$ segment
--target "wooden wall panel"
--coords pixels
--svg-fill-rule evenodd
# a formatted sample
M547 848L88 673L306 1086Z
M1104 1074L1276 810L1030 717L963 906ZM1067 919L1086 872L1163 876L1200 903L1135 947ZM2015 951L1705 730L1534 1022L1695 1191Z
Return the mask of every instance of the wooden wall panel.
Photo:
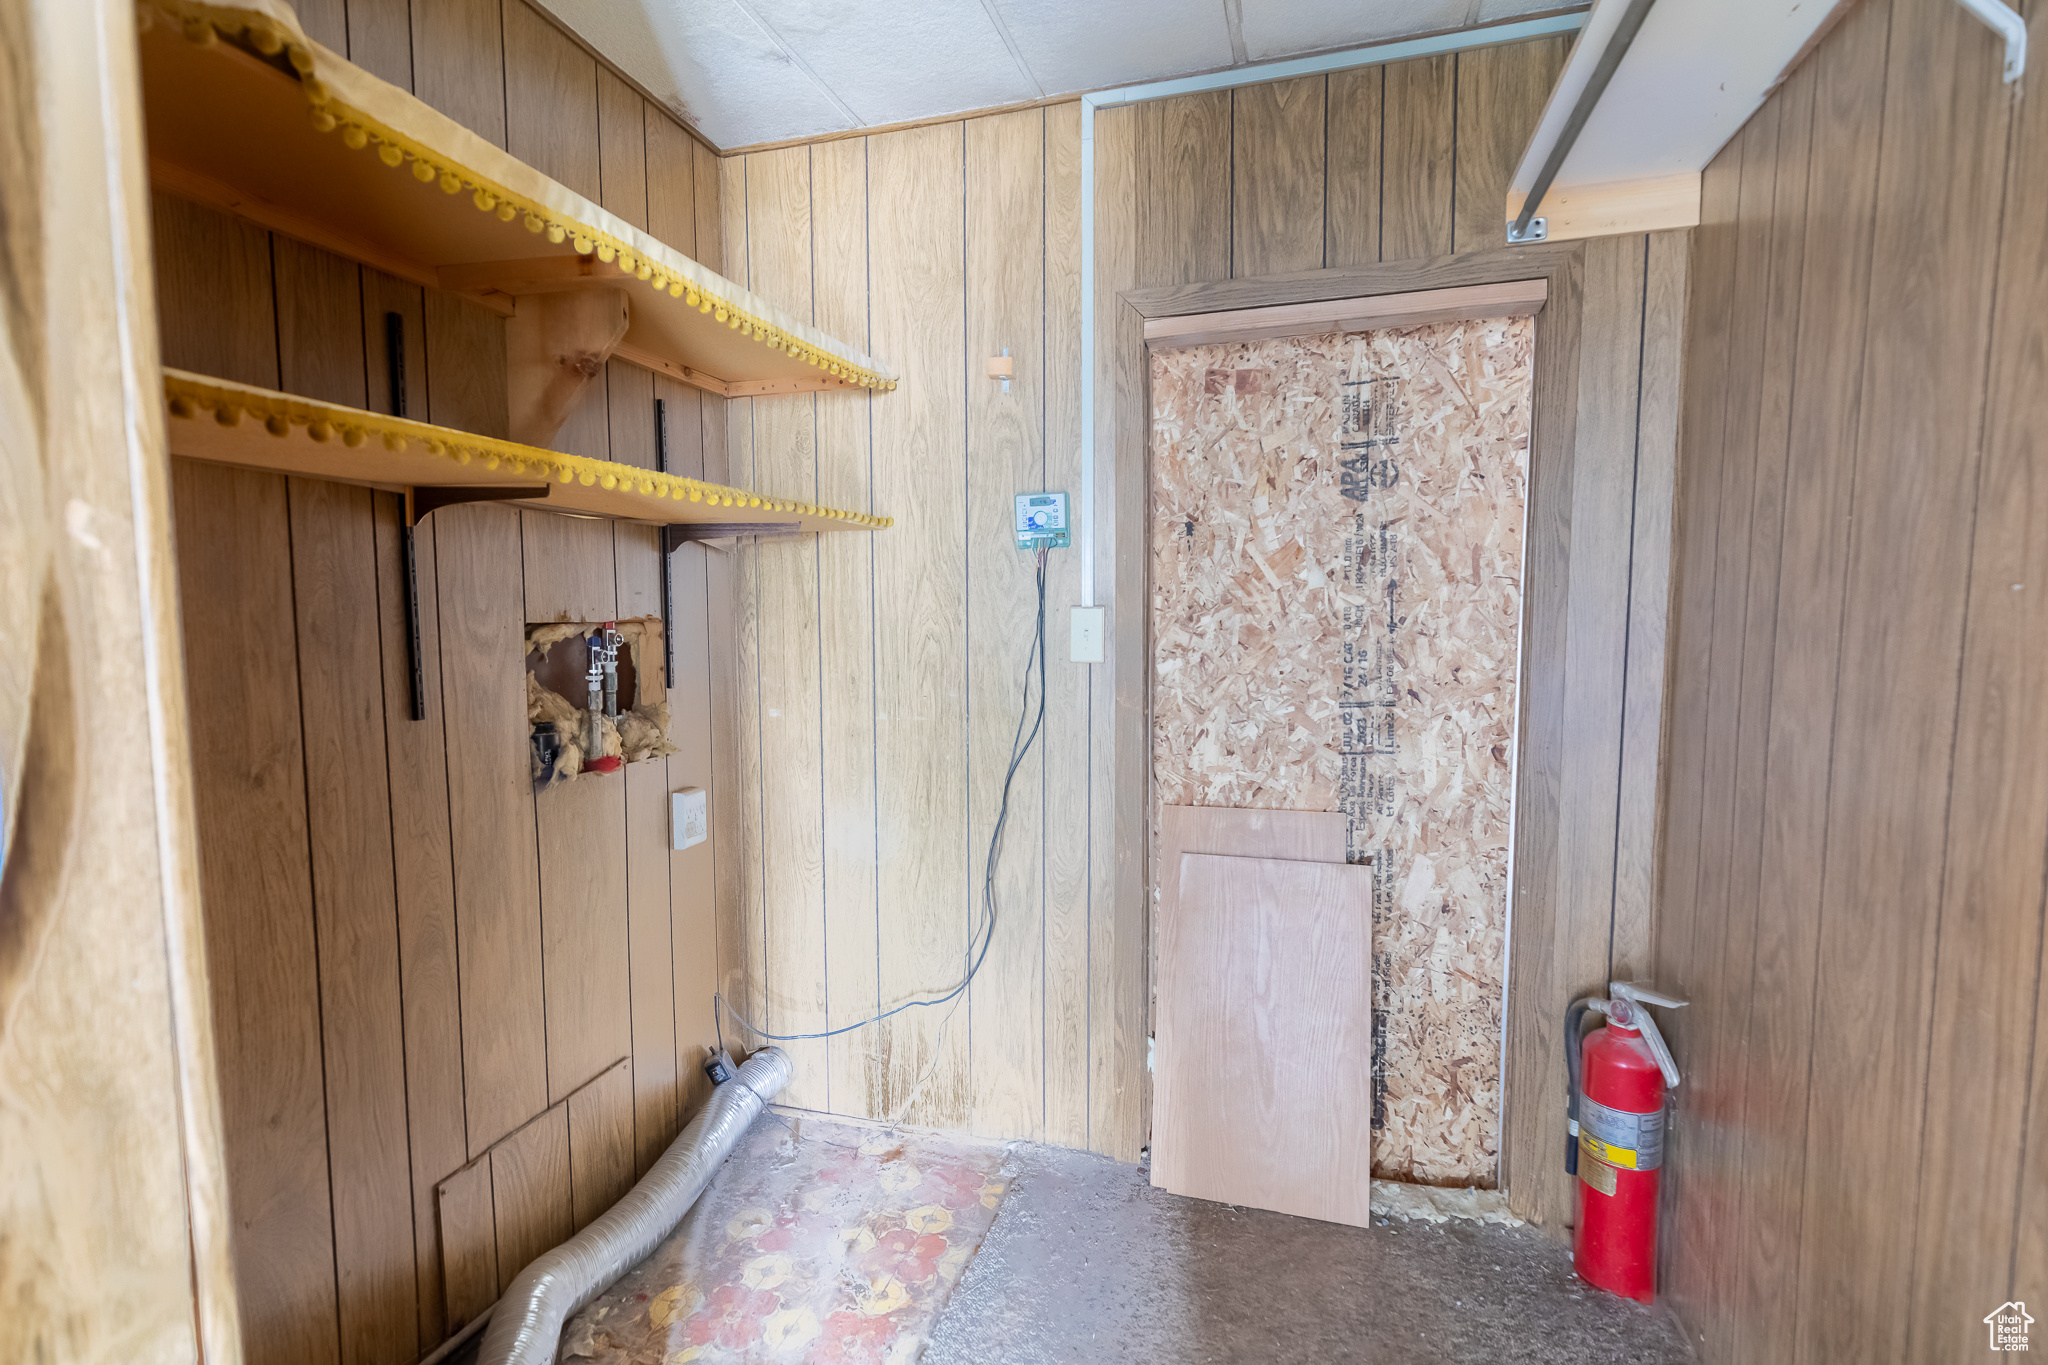
M318 963L342 1362L352 1365L418 1355L417 1288L413 1252L401 995L388 776L360 760L385 748L372 493L365 489L292 478L288 483L292 569ZM273 243L281 382L289 392L360 406L367 402L363 328L336 325L336 319L360 318L360 267L286 238Z
M267 739L260 764L233 758L252 740L239 729L198 773L202 811L247 810L201 827L212 860L233 859L235 884L207 888L224 1046L264 1079L233 1095L238 1271L263 1308L246 1322L248 1359L409 1364L498 1294L500 1275L573 1222L588 1221L667 1145L686 1115L677 1068L700 1097L714 965L708 846L675 858L698 869L694 893L677 894L668 846L666 764L534 797L527 772L524 682L515 666L526 619L658 611L660 560L651 531L492 508L445 509L416 531L426 718L412 720L396 499L309 481L257 495L261 478L193 467L191 480L247 484L225 498L270 528L209 531L197 542L216 601L186 600L193 682L216 692L214 672L247 655L240 612L271 604L257 671L276 674L258 714L289 704L291 744ZM166 198L155 205L166 353L174 365L392 411L384 315L402 317L408 415L496 436L506 432L504 325L498 315ZM333 41L378 57L433 102L640 223L652 221L686 252L719 212L715 161L678 127L519 0L459 0L430 6L360 0ZM567 445L643 465L653 462L653 375L612 365L565 430ZM698 576L682 605L699 692L675 727L700 757L690 785L709 786L708 624L703 550L690 551ZM674 390L690 474L701 472L704 430L724 427L722 408ZM257 892L255 847L294 848L299 893ZM517 1132L510 1153L469 1163ZM538 1124L550 1098L576 1101ZM302 777L259 775L303 762Z
M822 840L826 990L833 1028L880 1012L877 824L874 544L873 536L826 535L818 537ZM863 138L813 146L811 178L816 325L855 346L868 349L868 144ZM825 505L873 509L873 394L821 396L817 409L817 500ZM873 1118L886 1116L886 1074L877 1027L836 1037L829 1045L828 1088L833 1111Z
M1382 123L1381 260L1448 255L1453 249L1453 197L1456 161L1457 55L1444 55L1391 64L1384 68L1384 97Z
M720 987L731 1009L766 1029L762 942L760 775L758 670L742 662L757 658L757 599L750 556L740 553L719 553L706 562L712 639L730 646L711 650L714 770L729 775L711 789L714 842L723 853L714 862L719 914ZM717 404L721 441L706 424L706 479L749 482L753 475L753 406L750 400ZM748 277L747 158L733 158L717 163L719 227L727 273L743 284ZM700 208L700 242L706 233Z
M1727 1359L1790 1342L1798 1305L1782 1288L1797 1273L1807 1126L1806 1072L1811 1048L1812 992L1824 870L1815 853L1825 839L1848 521L1844 514L1854 473L1862 344L1867 314L1869 254L1887 16L1883 6L1856 12L1781 98L1812 103L1797 352L1793 361L1787 473L1783 503L1766 786L1763 796L1754 973L1749 985L1749 1074L1742 1115L1740 1235L1733 1250L1745 1269L1735 1291L1734 1335L1725 1342Z
M1630 570L1629 609L1615 857L1612 945L1609 972L1614 979L1647 979L1651 965L1654 908L1664 813L1662 771L1667 692L1667 647L1671 586L1673 514L1684 365L1685 316L1689 289L1690 234L1682 230L1651 234L1647 241Z
M436 563L440 600L442 679L457 916L469 1147L474 1155L547 1105L549 1092L538 853L526 755L510 741L526 733L523 677L503 665L523 652L523 602L519 580L504 570L518 561L519 513L482 506L447 508L434 514Z
M179 461L172 466L183 624L193 716L193 778L236 1266L245 1351L250 1360L337 1361L335 1255L322 1075L319 993L295 640L291 631L291 568L285 480L280 476ZM236 649L206 648L206 642L231 640Z
M1053 555L1048 576L1046 712L1043 736L1045 790L1042 859L1045 887L1043 966L1043 1141L1074 1148L1088 1145L1087 1080L1089 1013L1089 881L1091 865L1088 747L1090 692L1095 666L1068 663L1061 642L1068 629L1066 604L1079 601L1080 565L1077 554ZM1080 433L1081 148L1078 104L1050 106L1045 112L1044 371L1041 392L1044 409L1044 488L1067 491L1076 503L1081 493Z
M876 752L881 806L879 903L903 908L882 921L881 994L884 1007L947 990L962 978L973 916L975 869L967 818L968 671L962 647L967 616L964 411L963 128L952 123L869 138L869 211L872 345L902 374L901 387L874 405L876 463L874 499L904 533L876 535ZM910 1010L886 1026L887 1103L892 1114L908 1103L909 1122L948 1127L964 1125L970 1114L968 1027L963 1001L960 1008Z
M530 1262L574 1234L568 1105L550 1108L491 1149L489 1163L500 1292L510 1285Z
M716 844L711 840L688 850L667 852L674 1077L671 1107L678 1123L710 1093L702 1062L716 1039L710 1000L717 989L718 936L713 870ZM670 575L676 675L668 680L672 741L679 751L666 762L667 790L714 789L710 661L715 650L709 634L706 549L688 545L664 557L659 571ZM716 198L715 176L707 188L699 182L699 163L709 155L672 120L654 110L644 110L649 230L701 260L716 259L716 232L708 259L699 244L700 192ZM670 470L686 476L704 478L707 408L722 416L725 404L662 376L653 376L654 394L665 403ZM647 1162L665 1148L641 1121L636 1132L637 1161ZM635 1047L636 1078L643 1054Z
M822 726L818 537L755 542L740 551L753 575L756 607L758 806L761 820L759 882L767 1004L762 1026L779 1034L825 1031L829 1014L823 847ZM750 288L801 318L814 316L811 148L801 146L747 157L745 215ZM739 407L751 419L752 484L809 502L817 497L817 395L756 399ZM828 1108L829 1041L789 1042L792 1063L791 1102L811 1109Z
M1457 56L1452 250L1462 252L1505 246L1505 202L1514 173L1573 43L1571 38L1562 36L1474 49Z
M1742 737L1743 715L1743 650L1752 573L1758 567L1751 539L1763 333L1771 262L1769 229L1776 186L1776 107L1770 117L1752 121L1740 136L1728 334L1718 419L1722 455L1710 478L1719 513L1711 556L1713 596L1707 634L1697 828L1701 848L1726 845L1735 818L1735 761ZM1688 1029L1687 1069L1701 1104L1727 1104L1736 1088L1728 1074L1729 1043L1738 1031L1725 1004L1724 955L1732 908L1733 861L1701 856L1693 865L1690 924L1661 929L1672 966L1658 974L1715 1025ZM1687 1167L1680 1183L1691 1182L1709 1202L1717 1198L1724 1130L1699 1124L1683 1134ZM1725 1264L1715 1248L1727 1225L1717 1220L1697 1220L1674 1241L1673 1256L1709 1272Z
M596 60L545 17L519 0L505 0L503 7L504 37L504 99L507 151L575 192L596 201L602 198L599 152L600 120Z
M1749 1102L1750 1040L1757 1013L1742 993L1758 931L1765 784L1770 754L1774 640L1782 591L1782 552L1794 360L1799 330L1800 286L1805 257L1804 223L1811 142L1811 78L1802 72L1800 89L1789 91L1775 120L1756 120L1756 126L1773 130L1771 210L1765 243L1768 308L1756 328L1762 335L1750 525L1748 593L1744 606L1732 804L1737 855L1730 863L1718 1006L1727 1024L1719 1033L1715 1070L1730 1109ZM1737 1229L1719 1227L1711 1255L1722 1283L1715 1298L1733 1305L1736 1321L1747 1321L1750 1310L1740 1293L1747 1268L1736 1253ZM1729 1130L1713 1134L1722 1148L1715 1169L1739 1169L1740 1132Z
M2015 1105L2038 1117L2048 1099L2041 1042L2048 1009L2038 988L2033 992L2032 1067L2022 1101L2017 1036L2025 1026L2028 967L2040 981L2044 925L2008 908L2044 903L2041 830L2048 827L2040 782L2048 721L2043 709L2044 582L2044 432L2048 432L2043 309L1998 307L1992 336L1984 461L1973 550L1950 830L1956 831L1943 888L1943 953L1936 985L1933 1056L1949 1060L1930 1078L1928 1158L1923 1164L1917 1227L1924 1230L1915 1258L1915 1298L1907 1353L1975 1350L1948 1330L1947 1307L1996 1282L2000 1243L2014 1246L2004 1298L2015 1297L2048 1278L2048 1163L2041 1123L2020 1120ZM2048 175L2048 107L2037 101L2017 107L2001 237L1999 291L2010 300L2048 300ZM2023 1132L2021 1149L1973 1152L1972 1134ZM1987 1004L1991 1018L2019 1023L1986 1040L1973 1036ZM1947 1205L1936 1192L1948 1182L1977 1196ZM1998 1196L2008 1185L2019 1192L2011 1212L1999 1207Z
M1118 855L1119 825L1119 678L1129 652L1118 624L1134 604L1114 599L1118 554L1129 553L1128 512L1120 503L1119 461L1107 456L1119 448L1117 352L1124 310L1108 301L1140 283L1145 266L1140 248L1141 190L1145 150L1137 106L1100 113L1096 123L1096 163L1095 400L1094 423L1096 524L1093 548L1097 604L1107 608L1109 640L1105 640L1105 665L1089 665L1087 956L1086 1082L1082 1088L1089 1148L1132 1156L1146 1138L1134 1092L1143 1083L1124 1066L1127 1043L1118 1038L1117 1021L1128 1012L1117 967L1119 954L1138 953L1148 963L1155 948L1148 919L1142 919L1137 944L1124 944L1131 906L1119 905L1118 892L1129 879ZM1139 1004L1145 1028L1151 1024L1151 994L1146 990Z
M449 1330L459 1329L497 1301L499 1289L495 1210L492 1196L490 1160L487 1156L451 1174L436 1187L436 1201L444 1258L442 1281L446 1292L444 1315Z
M1326 152L1325 135L1328 79L1320 75L1238 88L1232 91L1231 275L1248 276L1318 268L1324 265Z
M2037 327L2048 282L2040 267L2040 122L1996 87L1997 43L1931 0L1893 0L1854 8L1711 168L1694 263L1694 344L1687 372L1680 543L1672 652L1677 682L1656 974L1696 1000L1671 1029L1688 1080L1668 1157L1676 1237L1665 1258L1669 1287L1706 1360L1941 1360L1982 1349L1980 1318L2041 1270L2028 1230L2029 1057L2038 1060L2042 861L2048 818L2037 783L2010 780L2048 740L2038 689L2035 563L2031 428L2040 425Z
M411 718L404 626L404 597L396 572L380 572L378 581L385 741L393 828L409 834L392 842L399 951L418 1307L422 1342L439 1341L448 1329L441 1276L442 1248L434 1200L435 1180L467 1159L457 942L438 636L438 609L431 524L422 530L417 558L426 716L416 723ZM402 504L397 495L379 494L375 506L376 561L381 567L398 564Z
M1677 504L1683 520L1674 535L1671 667L1671 719L1667 730L1666 845L1655 925L1655 979L1668 991L1692 990L1690 951L1696 898L1707 725L1706 699L1716 584L1713 571L1719 513L1720 461L1693 456L1691 451L1711 449L1722 433L1722 385L1727 362L1743 141L1737 138L1705 169L1702 182L1702 220L1695 233L1693 302L1687 340L1687 380L1683 402L1686 452L1682 457ZM1670 1135L1669 1184L1675 1205L1682 1205L1690 1193L1691 1169L1678 1161L1691 1139L1681 1120ZM1673 1267L1686 1263L1698 1228L1675 1227L1660 1253L1662 1264ZM1674 1019L1670 1042L1683 1075L1692 1062L1690 1019ZM1686 1293L1687 1277L1673 1270L1674 1296Z
M669 799L670 765L663 761L628 765L624 777L628 992L631 1036L629 1097L606 1096L625 1107L605 1121L624 1124L629 1135L629 1174L645 1174L680 1127L676 1032L678 963L709 962L716 955L713 945L693 941L679 958L675 938ZM601 175L605 208L645 228L658 194L662 200L663 230L680 229L680 251L694 245L694 174L677 176L678 164L693 171L687 136L657 112L650 121L644 100L608 69L599 69ZM615 461L651 470L657 463L656 395L681 387L629 363L612 361L605 370L610 456ZM620 617L659 616L662 609L661 583L670 569L655 527L619 524L612 529L617 611ZM665 658L650 658L639 684L677 701ZM699 706L682 717L671 711L671 732L701 729L707 719ZM680 421L670 423L700 441L697 408L678 404ZM701 983L691 1002L700 1015L713 987ZM671 448L670 463L678 468L700 458ZM590 1197L587 1180L575 1190L580 1216Z
M1015 549L1013 496L1044 487L1043 394L1045 119L1036 109L969 121L965 126L966 447L968 639L981 641L968 658L967 830L973 923L984 924L986 863L1015 743L1036 607L1035 557ZM990 1136L1038 1135L1043 1121L1045 893L1044 865L1045 747L1037 747L1010 782L1004 851L993 882L994 924L986 963L970 990L965 1011L973 1086L968 1126ZM986 375L985 361L1008 348L1017 364L1009 394ZM1034 676L1029 695L1040 696Z
M1220 90L1161 99L1134 106L1137 155L1137 240L1142 284L1166 284L1225 278L1231 274L1232 198L1231 187L1232 91Z
M420 99L493 144L505 147L507 107L505 73L504 12L523 7L514 0L438 0L434 3L411 5L412 90Z
M1895 4L1885 85L1918 97L1886 99L1872 250L1872 313L1885 321L1867 337L1858 463L1882 477L1858 477L1852 499L1841 678L1838 685L1814 1032L1814 1055L1828 1059L1827 1083L1811 1092L1798 1348L1890 1360L1904 1345L1913 1258L1909 1242L1895 1234L1915 1206L1911 1183L1897 1178L1925 1159L1920 1124L1864 1125L1853 1143L1837 1140L1869 1113L1908 1113L1927 1102L1929 1006L1940 915L1940 867L1918 845L1949 816L1950 783L1924 780L1952 767L1959 660L1984 398L1985 361L2012 100L1979 70L1993 47L1974 18L1922 0ZM1880 902L1892 908L1886 933L1871 934L1858 918ZM1824 1304L1868 1305L1847 1328ZM1902 581L1894 572L1902 554L1915 570Z
M1324 266L1337 267L1370 264L1381 260L1382 156L1385 67L1375 66L1332 72L1328 78L1326 124L1326 209Z
M386 742L371 490L296 478L290 484L293 586L306 754L306 795L311 836L333 1206L343 1365L401 1359L419 1353L400 964L388 777L362 756L383 754Z
M1615 902L1614 881L1629 637L1629 588L1636 518L1637 422L1647 241L1639 234L1586 242L1576 409L1576 440L1568 491L1569 577L1563 608L1562 744L1555 768L1557 787L1555 916L1548 936L1514 943L1514 959L1545 958L1549 988L1559 1000L1605 994ZM1554 1116L1565 1104L1563 1058L1546 1045L1546 1059L1510 1100ZM1554 1162L1551 1170L1514 1174L1524 1196L1532 1182L1563 1201L1570 1193ZM1525 823L1516 856L1518 895L1530 885L1530 844ZM1538 690L1544 683L1525 672L1523 686Z
M572 1222L576 1231L580 1231L613 1205L630 1189L636 1178L634 1143L634 1069L631 1057L624 1057L566 1099L566 1114Z
M351 62L408 91L413 89L413 68L410 0L353 0L347 6L347 54Z

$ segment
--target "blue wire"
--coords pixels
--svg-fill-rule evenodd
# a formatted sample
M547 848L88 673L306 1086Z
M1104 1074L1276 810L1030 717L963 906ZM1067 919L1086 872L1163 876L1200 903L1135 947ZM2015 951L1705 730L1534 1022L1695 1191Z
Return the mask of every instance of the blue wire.
M1046 654L1045 639L1046 551L1040 550L1036 575L1037 619L1031 654L1027 655L1018 725L997 819L991 837L984 878L985 930L980 947L965 977L956 987L937 998L907 1001L871 1017L834 1029L811 1033L771 1034L750 1023L720 992L714 994L714 1024L723 1051L721 1009L746 1031L767 1042L825 1040L880 1023L910 1009L944 1005L958 998L978 975L992 941L997 911L992 881L1009 812L1010 792L1016 772L1038 736L1043 723L1046 701ZM1037 713L1027 737L1025 730L1034 660L1037 666L1040 693Z

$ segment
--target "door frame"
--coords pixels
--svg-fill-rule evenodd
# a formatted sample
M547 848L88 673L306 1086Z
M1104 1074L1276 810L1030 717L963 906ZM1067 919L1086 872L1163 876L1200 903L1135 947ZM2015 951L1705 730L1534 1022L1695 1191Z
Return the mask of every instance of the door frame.
M1535 315L1533 396L1525 532L1503 1046L1499 1182L1516 1214L1561 1230L1569 1209L1569 1186L1558 1172L1563 1063L1557 1036L1562 1001L1586 983L1554 949L1568 940L1559 890L1560 777L1564 750L1566 611L1585 251L1582 242L1568 242L1366 266L1121 291L1113 302L1114 345L1108 349L1113 391L1112 459L1097 473L1111 513L1097 533L1111 567L1112 774L1115 832L1112 903L1120 941L1143 943L1145 1033L1151 1035L1152 935L1150 849L1151 774L1150 447L1150 345L1184 345L1197 328L1161 326L1169 320L1289 306L1386 299L1378 326L1423 320L1395 296L1541 282L1546 299ZM1143 1129L1151 1131L1149 1072L1141 1100ZM1434 317L1483 315L1472 305Z

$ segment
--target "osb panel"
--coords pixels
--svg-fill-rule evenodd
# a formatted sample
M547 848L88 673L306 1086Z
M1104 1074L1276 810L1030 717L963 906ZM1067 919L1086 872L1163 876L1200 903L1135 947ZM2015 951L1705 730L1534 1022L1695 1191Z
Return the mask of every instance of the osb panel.
M1424 1182L1492 1185L1497 1171L1511 775L1534 321L1521 317L1162 350L1152 357L1154 760L1158 804L1344 812L1350 860L1374 859L1374 1173Z

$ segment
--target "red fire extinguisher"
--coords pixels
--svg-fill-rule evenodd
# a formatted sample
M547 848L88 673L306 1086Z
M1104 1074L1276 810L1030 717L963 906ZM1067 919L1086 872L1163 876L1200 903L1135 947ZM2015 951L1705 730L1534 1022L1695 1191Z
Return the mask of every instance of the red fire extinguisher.
M1609 999L1588 998L1573 1003L1567 1015L1566 1051L1569 1074L1567 1171L1575 1176L1574 1267L1580 1277L1596 1287L1646 1303L1653 1301L1659 1188L1665 1133L1667 1089L1679 1085L1679 1072L1645 1005L1679 1008L1686 1003L1629 983L1611 983ZM1580 1040L1579 1029L1588 1010L1607 1016L1608 1024Z

